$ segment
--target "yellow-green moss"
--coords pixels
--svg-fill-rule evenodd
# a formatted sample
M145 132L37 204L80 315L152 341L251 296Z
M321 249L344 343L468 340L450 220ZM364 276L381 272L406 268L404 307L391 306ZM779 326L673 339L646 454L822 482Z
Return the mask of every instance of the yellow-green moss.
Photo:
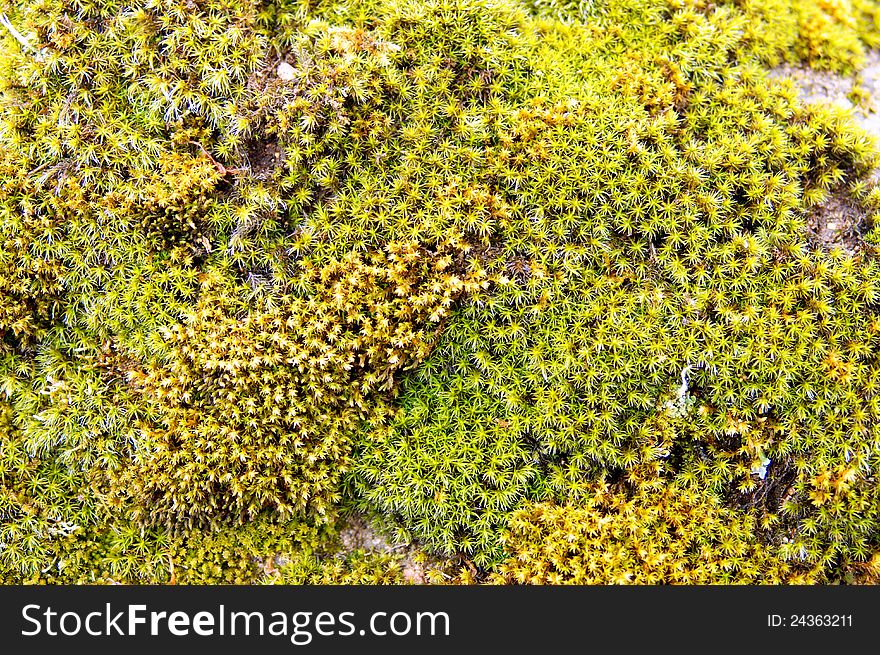
M711 496L671 486L631 498L625 493L600 485L593 489L582 505L553 505L541 503L516 511L511 515L504 541L508 556L500 566L498 580L508 583L545 584L765 584L804 583L815 581L815 571L801 570L783 561L773 547L761 541L762 529L755 517L726 508Z
M509 555L570 520L683 515L705 502L733 531L743 562L695 569L689 553L716 538L686 520L650 556L686 562L696 581L790 580L789 571L814 570L816 580L865 579L880 548L880 492L870 474L879 464L877 230L847 253L807 240L808 211L844 194L869 215L880 207L874 146L843 111L803 106L791 84L768 78L767 67L788 59L849 72L878 41L876 2L616 0L583 3L501 0L309 2L246 0L31 0L0 5L18 33L0 33L0 564L4 581L176 581L398 582L395 556L336 554L330 533L341 504L377 513L430 552L477 564L460 581L509 569ZM602 557L606 543L578 533L582 558ZM627 478L629 495L596 495L597 488ZM628 572L634 554L624 538L622 559L615 575ZM649 568L639 582L675 577Z

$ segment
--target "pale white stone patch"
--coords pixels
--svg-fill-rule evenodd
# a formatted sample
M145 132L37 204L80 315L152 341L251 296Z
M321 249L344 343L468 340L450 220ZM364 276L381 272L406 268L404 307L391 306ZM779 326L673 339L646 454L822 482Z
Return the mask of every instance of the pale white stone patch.
M277 74L279 78L285 81L290 81L295 79L296 75L296 71L291 65L286 62L281 62L277 69Z

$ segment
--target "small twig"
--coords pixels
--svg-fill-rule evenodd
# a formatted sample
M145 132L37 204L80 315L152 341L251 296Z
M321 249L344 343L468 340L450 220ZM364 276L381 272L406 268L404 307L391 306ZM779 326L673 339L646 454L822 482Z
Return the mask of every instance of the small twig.
M692 365L688 364L681 372L681 379L682 383L676 392L677 397L680 399L684 398L688 393L689 389L688 384L688 373L693 369Z
M15 27L4 12L0 16L0 24L2 24L11 35L14 38L19 42L24 49L31 52L38 60L42 59L43 51L38 51Z
M14 27L8 17L7 17L5 13L0 14L0 22L21 45L26 49L36 52L36 51L23 35Z
M203 153L213 164L217 169L221 176L225 176L229 174L239 174L248 172L248 169L242 168L228 168L214 158L204 147L201 143L191 140L187 142L200 148Z
M47 161L45 162L34 169L30 171L29 170L28 176L31 176L37 173L42 170L51 163L53 163L51 161Z

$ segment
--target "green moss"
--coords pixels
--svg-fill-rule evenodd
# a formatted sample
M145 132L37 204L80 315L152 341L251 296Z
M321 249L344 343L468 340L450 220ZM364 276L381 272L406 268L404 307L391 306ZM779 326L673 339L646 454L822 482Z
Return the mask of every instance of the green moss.
M388 554L356 550L351 552L329 557L307 559L283 564L272 582L276 584L299 584L344 585L358 584L381 585L408 584L404 575L401 557Z
M597 486L582 506L538 504L512 513L504 541L509 555L500 568L499 581L510 583L547 584L763 584L804 583L814 581L815 573L808 570L799 571L782 560L773 547L761 542L761 529L754 517L722 506L717 500L697 492L684 492L671 485L661 491L644 493L633 499L606 486Z
M878 160L873 145L844 112L801 105L792 84L768 78L766 67L787 59L847 72L877 43L876 2L613 0L579 3L460 0L339 2L142 0L32 0L2 7L19 34L0 34L0 490L0 561L6 581L399 582L398 556L338 553L331 534L343 504L375 513L432 552L477 564L460 581L503 569L515 549L572 517L680 510L706 503L737 529L743 565L698 570L695 579L754 580L760 571L816 570L816 580L856 579L880 549L880 497L870 473L879 464L880 406L876 397L879 270L873 232L854 254L807 241L808 212L836 194L848 193L870 213L880 206L870 175ZM712 541L695 526L693 536L660 541L673 559ZM626 478L632 494L596 502L596 486ZM566 504L547 524L526 525L539 503ZM582 535L584 558L605 548ZM520 530L521 542L502 540L505 529ZM761 543L773 544L772 563L759 553Z
M821 203L836 186L860 179L875 162L868 143L841 115L798 105L789 87L773 84L751 64L727 64L722 46L707 47L702 39L670 35L680 61L691 52L692 72L681 71L668 56L616 51L619 40L601 35L577 52L563 50L575 28L544 29L547 86L570 98L538 100L512 116L492 155L503 201L512 208L511 229L497 240L490 269L506 279L489 293L465 300L431 357L404 383L397 420L367 435L355 470L367 504L399 517L405 533L447 554L464 553L486 567L503 556L499 535L510 511L529 500L576 499L595 481L645 466L659 475L731 494L731 502L747 504L746 494L766 497L775 483L771 512L785 510L795 538L784 549L789 556L831 562L843 554L861 559L876 546L869 471L877 455L860 389L871 388L877 268L872 259L810 250L804 239L806 207ZM843 419L863 425L861 492L850 493L834 518L807 500L810 475L843 465L856 452L845 444ZM785 474L783 482L755 476L765 455ZM709 26L716 18L693 15L688 20ZM718 32L718 41L733 49L737 41ZM787 492L804 502L778 505ZM813 402L820 389L828 404Z
M350 436L364 419L381 420L389 411L386 398L398 371L425 356L432 345L436 325L455 296L479 280L463 281L446 272L447 265L403 244L389 244L387 252L366 259L356 256L302 273L301 283L315 289L304 297L286 296L247 307L228 301L243 293L217 270L206 274L196 312L164 335L169 345L167 360L148 369L137 384L142 395L154 402L158 425L145 425L130 467L125 467L114 481L119 502L132 497L138 521L193 526L248 520L268 508L284 519L307 513L326 517L340 500L339 478L349 467Z
M628 30L643 28L645 33L657 28L656 20L665 21L672 15L671 27L696 35L698 29L692 19L700 15L718 23L725 23L741 32L735 47L738 57L757 57L765 64L774 66L784 61L802 61L818 68L850 73L861 66L867 49L878 46L878 3L874 0L727 0L721 3L704 0L630 0L626 2L582 0L529 0L528 5L537 15L563 21L580 21L612 28L616 25L626 25Z

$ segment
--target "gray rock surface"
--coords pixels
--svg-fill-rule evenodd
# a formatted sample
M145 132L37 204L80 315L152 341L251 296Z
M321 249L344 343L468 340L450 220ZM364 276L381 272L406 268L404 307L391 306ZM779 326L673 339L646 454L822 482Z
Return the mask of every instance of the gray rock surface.
M869 51L863 70L849 77L825 71L816 71L805 65L782 65L772 71L772 77L792 80L798 89L802 100L807 103L827 104L838 107L850 113L855 121L875 140L875 144L880 148L880 51ZM863 246L861 236L866 228L866 213L844 190L840 190L821 206L810 212L808 219L809 238L815 246L826 249L839 248L854 255ZM852 91L858 88L868 92L868 99L854 104ZM880 177L880 171L875 171L875 177Z
M877 107L880 102L880 51L869 51L864 68L853 76L844 76L825 71L816 71L805 65L782 65L772 71L772 77L791 79L799 89L801 98L808 103L821 103L833 105L852 111L857 122L876 138L880 139L880 114ZM872 100L855 106L849 97L855 85L860 86L869 92Z

